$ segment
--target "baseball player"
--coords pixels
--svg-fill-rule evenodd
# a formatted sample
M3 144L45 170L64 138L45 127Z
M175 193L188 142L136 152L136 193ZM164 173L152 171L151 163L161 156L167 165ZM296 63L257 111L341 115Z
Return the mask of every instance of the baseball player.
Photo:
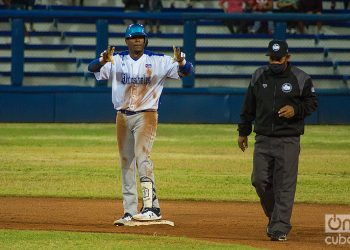
M127 27L125 34L125 40L128 50L124 52L114 53L114 48L110 47L102 53L100 58L96 59L89 64L88 70L94 73L97 80L112 80L112 101L117 112L116 124L117 128L117 137L122 177L122 186L124 213L122 217L113 223L117 226L122 226L131 221L132 219L142 221L158 220L162 218L158 199L156 195L156 188L152 162L150 158L150 154L156 134L158 118L157 110L160 96L167 78L178 79L193 72L193 65L185 60L185 54L178 48L174 47L174 57L145 50L149 40L142 24L132 24ZM139 214L137 209L138 201L136 175L137 169L140 180L143 196L143 207Z

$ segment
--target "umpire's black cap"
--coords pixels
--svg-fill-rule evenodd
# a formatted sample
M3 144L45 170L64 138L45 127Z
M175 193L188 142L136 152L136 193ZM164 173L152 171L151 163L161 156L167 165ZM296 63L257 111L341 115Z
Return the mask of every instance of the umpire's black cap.
M289 54L288 49L288 45L286 41L280 40L273 40L269 42L267 56L282 57L283 57Z

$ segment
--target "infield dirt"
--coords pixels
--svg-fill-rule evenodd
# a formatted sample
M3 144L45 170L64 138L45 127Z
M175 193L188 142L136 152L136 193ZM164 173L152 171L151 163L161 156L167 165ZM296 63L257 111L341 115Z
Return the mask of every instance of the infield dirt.
M272 242L266 237L265 230L267 222L259 203L233 202L206 202L174 201L161 201L162 214L164 218L175 222L175 226L160 225L133 227L116 227L112 225L113 221L123 213L121 201L112 200L44 198L0 197L0 229L52 230L86 232L107 232L123 234L138 234L166 236L184 236L196 239L226 243L236 243L271 249L328 249L332 247L325 244L324 218L326 214L349 214L350 207L345 205L330 205L296 204L293 213L292 222L294 226L286 242ZM349 245L343 245L344 249L349 249Z

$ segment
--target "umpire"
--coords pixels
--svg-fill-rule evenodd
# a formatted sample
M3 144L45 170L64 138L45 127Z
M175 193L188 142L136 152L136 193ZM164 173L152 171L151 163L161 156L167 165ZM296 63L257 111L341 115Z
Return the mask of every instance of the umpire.
M260 199L262 207L269 220L266 230L269 238L274 241L285 241L292 226L290 222L296 187L298 167L298 161L300 150L300 137L304 132L304 118L312 113L317 108L317 101L312 81L309 75L289 63L288 45L285 41L273 40L268 45L269 64L258 68L252 76L240 114L238 145L243 152L248 146L248 137L252 131L252 122L255 121L254 130L256 134L253 161L252 183Z

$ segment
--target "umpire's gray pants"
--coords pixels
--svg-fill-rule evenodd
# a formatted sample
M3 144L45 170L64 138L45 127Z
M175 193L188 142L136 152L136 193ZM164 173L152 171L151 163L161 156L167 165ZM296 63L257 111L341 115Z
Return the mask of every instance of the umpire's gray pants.
M126 115L118 112L116 121L117 129L117 137L122 177L122 187L123 199L124 213L130 213L132 216L138 213L137 204L138 206L137 180L136 174L138 168L138 174L140 179L145 177L153 182L153 198L153 207L159 208L159 202L155 195L155 185L153 169L153 164L150 158L150 154L156 134L158 118L158 115L156 111L150 112L143 112L133 115Z
M257 193L260 198L261 204L267 217L269 218L269 229L273 231L281 231L287 233L291 230L291 221L290 223L296 188L298 168L298 162L300 150L300 137L271 137L260 135L256 135L255 149L254 150L253 164L252 183L255 188Z

